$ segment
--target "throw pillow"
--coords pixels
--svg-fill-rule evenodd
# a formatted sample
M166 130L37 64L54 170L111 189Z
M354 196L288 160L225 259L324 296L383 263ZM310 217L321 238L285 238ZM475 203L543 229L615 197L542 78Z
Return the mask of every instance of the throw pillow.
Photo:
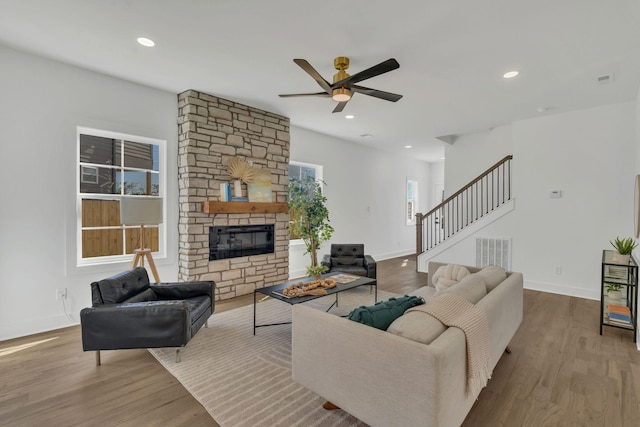
M476 273L484 278L486 285L487 292L491 291L506 279L506 272L502 267L491 265L493 266L488 266Z
M372 306L361 306L351 311L348 316L349 319L370 326L383 330L386 330L395 319L403 315L406 310L417 305L424 304L424 300L416 296L404 296L399 298L391 298L386 301L381 301Z
M475 304L483 298L487 293L486 283L484 277L476 273L465 276L460 282L459 282L441 291L436 292L439 293L454 293L470 302L470 303Z
M469 270L464 266L452 264L441 266L437 269L432 278L432 282L438 291L443 290L460 281L466 276L470 274Z

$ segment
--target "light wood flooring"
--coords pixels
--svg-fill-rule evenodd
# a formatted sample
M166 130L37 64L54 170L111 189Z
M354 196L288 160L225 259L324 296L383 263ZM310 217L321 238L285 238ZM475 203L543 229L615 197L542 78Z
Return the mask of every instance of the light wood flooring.
M512 354L504 354L487 386L482 392L463 425L467 427L502 426L595 426L629 427L640 425L640 356L630 332L607 327L601 337L598 324L599 302L534 291L524 291L524 320L510 346ZM145 350L126 350L102 352L102 366L95 367L94 352L82 353L79 326L0 342L0 426L217 426L201 405ZM403 294L426 284L426 274L415 272L415 257L407 257L378 262L379 289ZM216 304L216 313L252 303L252 295ZM215 323L215 314L210 322Z

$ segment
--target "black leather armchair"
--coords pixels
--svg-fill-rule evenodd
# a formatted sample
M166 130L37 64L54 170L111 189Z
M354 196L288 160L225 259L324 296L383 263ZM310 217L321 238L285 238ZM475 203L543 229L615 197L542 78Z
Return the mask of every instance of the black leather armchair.
M364 250L364 244L331 244L330 254L324 254L322 261L322 265L328 267L330 272L342 272L366 277L374 279L377 279L376 262L370 255L365 255Z
M178 347L176 351L176 362L180 362L180 348L186 345L201 327L206 324L214 309L214 295L215 283L211 281L172 283L158 283L150 284L146 268L138 267L106 279L91 283L92 299L92 307L82 309L80 313L83 351L96 351L96 364L100 366L100 350L107 350L141 348Z

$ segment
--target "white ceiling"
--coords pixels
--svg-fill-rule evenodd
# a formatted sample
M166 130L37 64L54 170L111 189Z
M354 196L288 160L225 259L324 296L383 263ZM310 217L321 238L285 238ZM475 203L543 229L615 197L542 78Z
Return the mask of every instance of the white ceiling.
M283 0L0 0L0 44L176 93L192 88L290 117L292 125L431 161L440 161L444 144L434 137L484 130L520 119L636 99L640 78L640 1L636 0L327 0L321 1ZM319 92L321 88L291 59L306 58L326 80L332 81L334 56L350 57L350 75L393 57L401 64L399 69L360 83L365 86L405 95L397 104L356 94L342 113L332 114L335 102L324 98L278 98L279 93ZM146 36L156 41L156 48L145 48L135 43L138 36ZM615 75L612 84L598 84L596 78L607 73ZM517 78L505 81L501 74L514 69L521 71ZM546 113L537 112L538 107L550 107ZM345 120L346 113L356 115L354 120ZM373 138L363 139L361 134L372 134Z

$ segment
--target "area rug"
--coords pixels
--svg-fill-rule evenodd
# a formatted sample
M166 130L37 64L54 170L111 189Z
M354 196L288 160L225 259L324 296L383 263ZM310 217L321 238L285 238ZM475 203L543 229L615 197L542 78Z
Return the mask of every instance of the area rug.
M201 329L182 351L182 362L175 363L175 348L149 350L168 371L177 378L222 427L285 426L366 426L361 421L341 410L328 411L322 408L324 399L293 381L291 377L291 325L281 325L258 328L253 336L253 305L215 314L209 319L209 327ZM257 304L257 324L285 322L291 321L291 305L270 298ZM361 305L371 305L374 298L366 285L339 294L340 306L330 311L338 315L346 315L352 309ZM305 303L318 309L326 310L334 300L336 296L328 296ZM378 300L387 299L395 295L384 291L378 291Z

